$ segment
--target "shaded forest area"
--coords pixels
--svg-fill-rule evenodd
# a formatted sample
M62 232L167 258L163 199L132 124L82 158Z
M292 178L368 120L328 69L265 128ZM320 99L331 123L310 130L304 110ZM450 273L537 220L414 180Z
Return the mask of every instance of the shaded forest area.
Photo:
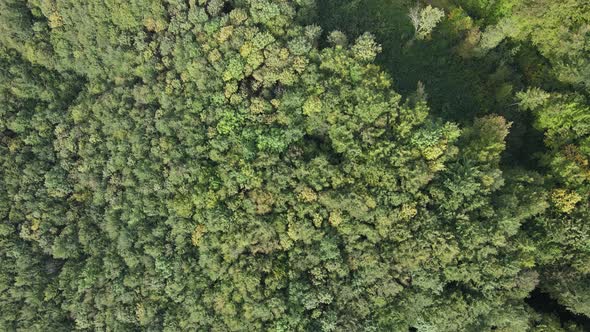
M413 0L370 0L348 1L329 0L319 2L320 23L325 30L330 31L339 29L351 36L357 36L367 31L373 33L383 48L376 61L393 77L394 89L406 96L414 92L420 81L428 92L429 105L433 114L446 120L466 124L470 123L476 117L491 113L500 114L512 122L507 151L503 155L503 161L509 165L536 169L540 166L535 156L543 151L543 131L534 128L534 115L520 111L514 95L530 86L541 87L553 91L567 92L575 89L569 84L558 80L550 72L552 67L530 40L510 40L504 35L496 38L507 38L491 49L481 50L478 44L481 39L481 33L495 25L503 14L502 9L516 5L518 1L429 1L436 6L445 9L447 16L425 40L416 42L411 21L408 17L409 10L418 3Z
M2 0L0 12L0 331L434 331L579 332L590 328L590 2L580 0Z

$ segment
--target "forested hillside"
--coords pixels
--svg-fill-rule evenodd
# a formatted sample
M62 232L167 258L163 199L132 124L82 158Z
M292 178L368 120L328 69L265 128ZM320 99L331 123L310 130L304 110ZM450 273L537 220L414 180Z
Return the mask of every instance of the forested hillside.
M590 3L584 0L121 0L0 0L0 331L428 331L579 332L590 330Z

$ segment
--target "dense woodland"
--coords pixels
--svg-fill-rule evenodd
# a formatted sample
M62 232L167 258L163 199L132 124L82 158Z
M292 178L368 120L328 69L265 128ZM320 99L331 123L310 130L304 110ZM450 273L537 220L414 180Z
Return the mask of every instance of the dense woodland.
M0 331L415 331L582 332L590 328L590 2L582 0L179 0L0 0Z

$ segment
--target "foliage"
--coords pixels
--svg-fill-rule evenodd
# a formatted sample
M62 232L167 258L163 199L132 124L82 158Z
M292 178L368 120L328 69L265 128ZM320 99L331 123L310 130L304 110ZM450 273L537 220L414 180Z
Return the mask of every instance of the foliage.
M589 317L590 215L590 140L587 62L588 7L580 0L567 0L562 6L552 2L461 0L417 4L413 1L206 0L86 0L7 0L0 2L0 116L0 330L51 331L86 330L145 331L579 331L586 323L539 312L526 301L533 291L542 290L577 317Z
M415 30L416 38L421 39L426 39L430 35L432 31L441 20L444 16L444 11L438 8L433 8L430 4L424 8L420 8L418 4L417 6L411 8L408 15Z

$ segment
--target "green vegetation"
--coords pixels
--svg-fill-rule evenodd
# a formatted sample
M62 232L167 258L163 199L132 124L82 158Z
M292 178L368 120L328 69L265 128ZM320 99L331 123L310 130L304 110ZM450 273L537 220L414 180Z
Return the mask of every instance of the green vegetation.
M0 10L0 331L462 331L549 332L582 331L590 329L590 5L584 0L317 0L2 0Z

